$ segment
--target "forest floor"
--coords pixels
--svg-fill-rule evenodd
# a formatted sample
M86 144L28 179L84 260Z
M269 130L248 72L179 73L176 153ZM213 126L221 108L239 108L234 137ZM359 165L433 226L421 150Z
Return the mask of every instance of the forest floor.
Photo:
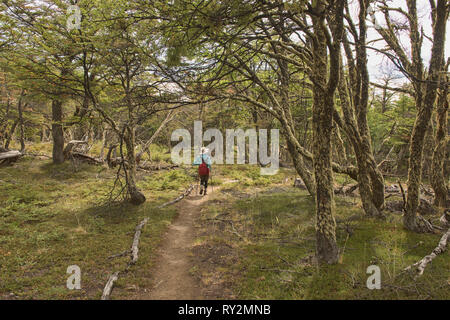
M315 244L314 231L314 201L305 191L292 186L295 175L292 169L283 169L275 176L261 176L256 166L216 166L208 197L202 197L194 193L175 205L162 209L156 209L160 204L173 199L195 181L195 169L139 173L139 186L148 200L140 207L124 204L105 205L104 201L114 181L115 171L95 166L67 163L55 167L49 160L23 158L12 166L0 168L0 299L99 299L109 275L118 270L123 270L129 260L127 256L115 258L110 257L130 248L136 225L145 217L150 218L141 235L139 260L128 272L121 274L112 291L111 299L369 299L450 299L450 256L448 251L438 256L417 279L403 269L430 253L438 243L441 234L416 234L402 228L401 213L390 213L385 221L364 218L358 196L336 196L336 218L340 220L357 215L359 219L337 225L337 239L341 255L341 261L335 266L319 266L314 259ZM368 265L378 265L381 269L382 290L369 290L366 286ZM66 288L67 268L77 264L81 270L81 290L70 290ZM348 182L341 176L336 176L337 185ZM425 218L436 222L440 216L436 214ZM401 199L393 196L389 201Z

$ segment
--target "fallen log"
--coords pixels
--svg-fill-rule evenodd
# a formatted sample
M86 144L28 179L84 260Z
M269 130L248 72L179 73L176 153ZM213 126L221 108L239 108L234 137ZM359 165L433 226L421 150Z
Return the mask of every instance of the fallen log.
M43 154L31 153L27 152L23 154L25 156L46 158L48 159L52 159L52 156L46 155L47 154Z
M63 156L64 154L65 159L68 159L72 152L72 149L77 146L81 144L87 144L87 142L83 140L71 140L73 141L69 141L69 142L66 146L63 151Z
M10 164L18 160L23 155L20 151L14 150L10 151L8 151L0 153L0 164Z
M138 259L139 245L140 236L142 231L142 229L146 224L148 222L148 218L146 218L140 222L137 226L135 230L135 234L132 245L131 250L131 264L135 264L136 263Z
M173 164L169 164L163 165L160 164L156 165L139 165L138 168L139 169L146 171L151 171L166 170L170 170L175 168L179 168L179 165Z
M22 153L19 151L15 150L11 150L6 152L0 153L0 160L15 158L22 156Z
M421 198L420 199L419 205L417 210L420 215L431 215L437 213L437 211L434 207L429 204L429 202ZM392 201L387 201L386 204L386 210L393 212L402 212L404 207L404 202L402 201L394 200Z
M417 273L416 278L422 275L427 265L440 254L444 252L445 252L448 240L450 236L450 228L449 228L446 233L442 236L439 242L437 247L433 250L431 254L424 257L424 258L417 262L412 265L411 265L404 269L406 271L411 270L413 267Z
M136 155L136 159L140 160L145 151L146 151L157 137L164 127L171 121L172 121L176 113L176 111L174 110L170 110L167 115L158 128L153 134L150 138L142 147L141 151Z
M118 271L116 272L110 276L104 288L101 300L109 300L110 295L113 287L114 286L114 282L118 280L118 277L120 272Z
M98 159L87 155L82 153L76 152L71 152L70 155L72 157L75 159L95 165L103 165L103 161L102 161Z
M146 165L140 165L140 164L136 166L138 170L147 171L169 170L176 168L179 168L179 165L173 164L160 164L150 165L152 164ZM109 158L108 163L109 167L113 168L122 163L122 158L121 157L118 157L114 158ZM123 162L125 165L126 168L128 165L128 163L126 159Z
M171 201L165 203L159 206L158 208L162 208L180 201L191 193L194 188L194 185L191 185L185 192L175 199Z

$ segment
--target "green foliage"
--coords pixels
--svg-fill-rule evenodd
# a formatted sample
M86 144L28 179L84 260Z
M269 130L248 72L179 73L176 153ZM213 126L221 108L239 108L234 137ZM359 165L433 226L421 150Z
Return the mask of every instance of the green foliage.
M390 132L393 132L389 140L384 144L389 148L393 146L400 146L408 144L415 118L415 103L413 98L403 94L398 99L389 105L386 112L382 113L380 105L376 103L374 108L369 109L368 116L368 121L375 150L378 150L383 142L388 136Z

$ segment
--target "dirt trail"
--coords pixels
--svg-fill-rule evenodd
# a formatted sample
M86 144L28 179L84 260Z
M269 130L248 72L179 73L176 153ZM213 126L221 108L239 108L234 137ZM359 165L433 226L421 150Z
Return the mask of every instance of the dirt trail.
M195 189L192 195L183 200L178 205L178 216L172 224L170 225L159 249L159 255L153 272L155 281L155 285L146 299L158 300L163 299L171 300L188 299L193 300L202 299L200 286L198 282L189 272L193 265L190 258L190 254L195 238L195 233L194 222L200 213L201 205L210 198L210 193L206 196L197 195ZM214 193L218 191L219 188L214 188Z

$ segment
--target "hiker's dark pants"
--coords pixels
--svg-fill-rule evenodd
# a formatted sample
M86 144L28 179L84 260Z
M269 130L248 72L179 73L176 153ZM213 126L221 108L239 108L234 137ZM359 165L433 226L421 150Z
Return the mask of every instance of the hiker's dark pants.
M209 175L204 175L206 176L200 176L200 184L205 187L205 191L206 190L208 183Z

